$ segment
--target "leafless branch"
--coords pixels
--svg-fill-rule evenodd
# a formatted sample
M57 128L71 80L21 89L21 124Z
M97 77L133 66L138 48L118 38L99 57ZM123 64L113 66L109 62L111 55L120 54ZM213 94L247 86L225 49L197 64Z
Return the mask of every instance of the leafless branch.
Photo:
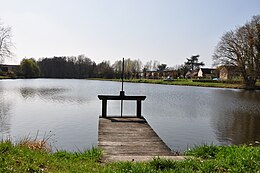
M12 58L13 56L12 50L14 47L14 45L12 41L12 28L8 26L4 26L4 24L0 22L0 63L2 63L5 59Z

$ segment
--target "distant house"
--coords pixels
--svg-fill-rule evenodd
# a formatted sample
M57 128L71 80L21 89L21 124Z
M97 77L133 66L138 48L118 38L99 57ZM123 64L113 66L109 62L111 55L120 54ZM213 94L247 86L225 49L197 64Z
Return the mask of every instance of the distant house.
M162 71L154 70L143 72L143 75L142 76L147 79L161 79L169 77L176 78L177 76L177 74L176 70L175 70L172 68L168 68Z
M12 65L0 64L0 71L3 72L7 72L5 73L10 72L15 72L15 73L19 71L20 66L18 65Z
M218 73L216 69L214 68L200 68L199 72L198 73L198 77L202 78L206 78L211 79L217 77L218 77Z
M198 72L194 71L195 72L189 71L185 74L185 78L197 78L198 76Z
M226 80L237 79L241 76L240 75L238 67L234 66L222 66L218 68L220 69L220 71L219 78L222 80Z
M147 79L158 79L159 78L159 74L158 71L150 70L149 71L143 72L143 77Z
M170 67L166 69L163 71L163 77L166 78L170 78L168 77L173 78L177 78L177 74L178 75L176 70L172 67Z

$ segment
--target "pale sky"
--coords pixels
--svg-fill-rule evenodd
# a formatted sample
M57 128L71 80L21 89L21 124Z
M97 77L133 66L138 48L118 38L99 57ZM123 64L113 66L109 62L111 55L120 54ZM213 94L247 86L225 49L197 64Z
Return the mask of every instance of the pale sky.
M2 22L12 27L13 39L15 46L14 52L16 56L15 60L6 62L6 63L19 64L22 58L35 58L59 56L75 56L83 54L98 63L104 60L110 60L111 63L122 58L140 59L144 63L150 60L157 60L170 66L183 64L186 59L195 54L200 54L200 60L206 63L206 67L211 67L212 63L212 56L215 47L224 33L230 30L242 25L254 15L260 15L260 0L0 0L0 17Z

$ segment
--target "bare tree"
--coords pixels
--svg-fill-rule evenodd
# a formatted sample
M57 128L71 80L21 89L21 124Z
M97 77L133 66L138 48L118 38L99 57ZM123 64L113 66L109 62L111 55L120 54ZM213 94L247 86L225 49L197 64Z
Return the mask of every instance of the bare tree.
M221 39L216 48L213 56L213 60L215 65L226 65L239 67L238 68L243 78L247 89L254 89L256 81L259 76L260 56L260 15L252 17L251 21L233 31L230 31L224 34Z
M152 67L153 69L151 70L158 70L158 65L160 65L160 62L156 60L153 61L153 66Z
M142 70L142 63L139 59L137 60L132 60L129 58L128 58L124 60L124 73L125 78L129 78L127 79L134 78L139 78L139 74ZM116 61L115 62L112 66L113 70L114 69L116 79L121 77L122 69L122 61L120 60Z
M147 62L146 63L144 66L143 72L144 71L151 71L152 69L152 60L151 60Z
M3 61L7 58L11 58L13 56L12 49L14 47L11 37L12 39L11 29L12 31L11 27L7 26L4 26L4 25L1 21L0 19L0 63L5 62Z

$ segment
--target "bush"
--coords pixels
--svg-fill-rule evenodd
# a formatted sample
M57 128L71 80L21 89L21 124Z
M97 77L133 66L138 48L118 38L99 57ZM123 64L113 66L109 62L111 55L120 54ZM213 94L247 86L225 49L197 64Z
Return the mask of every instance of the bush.
M36 61L32 58L30 59L23 59L20 66L21 70L23 74L26 78L32 78L39 77L40 75L40 70L38 65Z

